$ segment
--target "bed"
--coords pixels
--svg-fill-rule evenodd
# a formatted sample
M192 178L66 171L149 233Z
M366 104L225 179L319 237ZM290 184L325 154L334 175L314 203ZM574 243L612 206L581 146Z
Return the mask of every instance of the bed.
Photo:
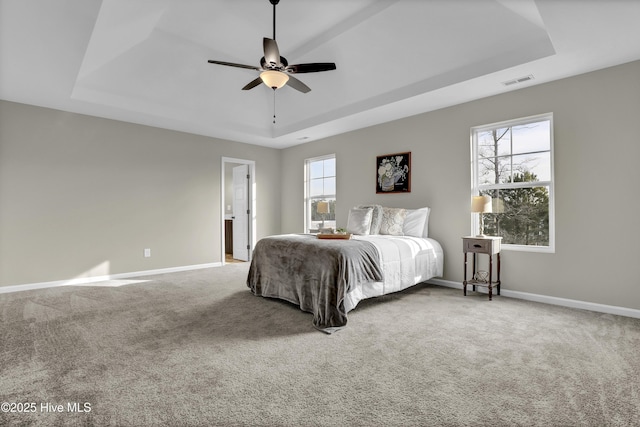
M428 237L428 224L429 208L413 209L387 208L377 205L355 207L350 210L347 231L351 233L351 240L320 239L310 234L290 234L266 237L258 241L254 250L246 283L253 295L286 300L313 314L313 327L327 333L332 333L346 326L348 312L354 309L361 300L399 291L435 277L443 276L443 249L437 241Z

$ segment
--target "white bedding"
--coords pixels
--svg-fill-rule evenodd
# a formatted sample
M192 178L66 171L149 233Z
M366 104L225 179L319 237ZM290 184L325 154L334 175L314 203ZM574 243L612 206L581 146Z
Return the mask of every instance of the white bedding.
M399 291L432 278L442 276L443 272L443 251L441 246L437 241L430 238L403 236L376 235L358 236L353 235L353 239L369 241L375 245L380 256L380 261L384 274L384 281L377 282L360 283L346 294L344 304L347 313L356 307L360 300Z

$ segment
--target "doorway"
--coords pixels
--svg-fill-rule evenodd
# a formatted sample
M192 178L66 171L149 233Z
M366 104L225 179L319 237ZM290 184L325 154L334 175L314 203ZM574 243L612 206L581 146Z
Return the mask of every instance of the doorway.
M221 170L221 262L222 266L229 262L243 262L250 261L252 250L255 244L255 234L256 224L255 211L255 162L250 160L222 157Z

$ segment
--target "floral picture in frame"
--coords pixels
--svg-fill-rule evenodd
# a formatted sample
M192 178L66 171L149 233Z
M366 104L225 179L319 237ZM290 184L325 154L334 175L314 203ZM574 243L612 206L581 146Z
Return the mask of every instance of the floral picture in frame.
M411 191L411 152L400 153L377 156L376 165L377 172L376 181L376 193L406 193Z

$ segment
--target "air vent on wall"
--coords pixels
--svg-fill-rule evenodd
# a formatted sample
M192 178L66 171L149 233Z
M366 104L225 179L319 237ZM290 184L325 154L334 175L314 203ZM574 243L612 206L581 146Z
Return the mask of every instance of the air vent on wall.
M533 75L529 75L515 79L503 82L502 84L506 86L510 86L510 85L522 83L533 79L534 78Z

